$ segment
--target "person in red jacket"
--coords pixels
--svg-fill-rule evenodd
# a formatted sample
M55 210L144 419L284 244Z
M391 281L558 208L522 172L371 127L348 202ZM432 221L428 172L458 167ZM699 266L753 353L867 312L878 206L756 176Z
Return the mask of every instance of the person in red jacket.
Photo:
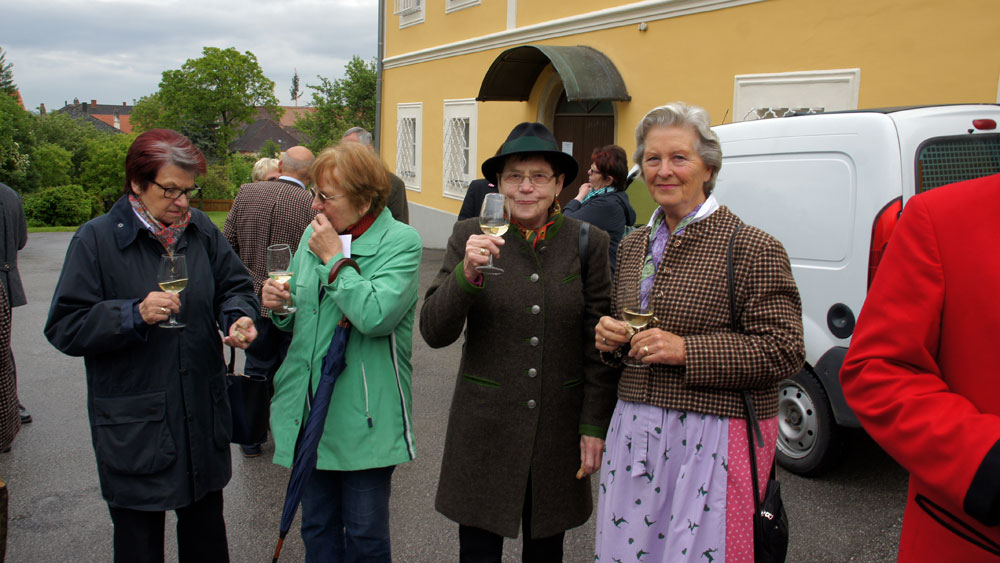
M899 550L899 561L979 561L1000 559L1000 322L1000 253L995 246L1000 237L1000 174L938 188L910 198L890 241L864 305L840 377L846 398L869 434L911 474Z

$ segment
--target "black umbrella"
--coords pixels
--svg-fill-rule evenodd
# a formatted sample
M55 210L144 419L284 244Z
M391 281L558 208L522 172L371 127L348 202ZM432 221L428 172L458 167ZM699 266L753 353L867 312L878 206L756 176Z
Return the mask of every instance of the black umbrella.
M320 438L323 432L335 382L346 366L346 351L351 325L345 316L337 325L328 351L322 363L321 377L316 390L310 401L310 409L298 441L286 494L279 531L279 538L273 557L272 563L276 563L285 538L290 528L302 496L304 486L317 464L317 450Z

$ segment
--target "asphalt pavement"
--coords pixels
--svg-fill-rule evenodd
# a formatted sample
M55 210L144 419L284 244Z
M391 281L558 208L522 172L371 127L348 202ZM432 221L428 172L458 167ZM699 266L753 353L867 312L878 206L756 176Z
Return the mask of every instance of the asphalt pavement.
M63 355L49 344L41 332L71 233L32 233L18 260L29 303L14 310L12 344L19 372L18 393L35 420L22 428L9 453L0 454L0 476L7 484L10 496L7 562L111 561L112 557L112 528L106 505L101 498L86 414L86 391L83 360ZM791 528L790 562L894 562L906 493L906 473L862 433L854 433L854 446L843 465L820 479L805 479L778 470ZM413 355L413 412L419 459L398 467L393 478L391 527L394 561L424 563L457 560L457 525L434 511L433 503L455 373L462 344L432 351L415 332ZM233 477L224 494L231 557L234 562L269 562L276 542L282 504L289 471L270 462L274 444L266 443L261 457L247 459L233 446ZM566 562L592 562L594 520L566 534ZM425 249L420 278L421 296L439 268L444 251ZM281 561L303 561L304 553L296 520L283 548ZM167 561L177 561L173 515L168 513L166 543ZM520 561L519 539L506 541L504 561Z

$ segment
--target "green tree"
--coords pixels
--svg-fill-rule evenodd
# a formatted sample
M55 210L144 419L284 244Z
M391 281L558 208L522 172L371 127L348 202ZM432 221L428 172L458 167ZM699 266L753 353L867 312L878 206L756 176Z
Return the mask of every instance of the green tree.
M45 189L24 199L24 209L26 217L30 225L67 226L75 226L87 221L92 217L91 198L80 185L63 185Z
M72 167L70 171L71 181L43 184L39 187L44 187L62 184L76 183L83 162L87 155L88 142L112 134L99 131L91 124L81 118L76 119L63 112L56 112L40 116L34 119L36 141L40 144L47 143L58 146L68 151L71 155ZM39 158L36 154L33 160L33 167L40 165Z
M35 185L40 188L45 188L62 185L69 184L71 180L71 173L73 169L72 156L70 152L64 148L55 144L45 142L37 145L33 151L32 160L32 178Z
M31 162L31 154L35 144L35 139L33 127L33 116L23 109L17 100L12 96L0 94L0 181L23 193L30 191L31 186L28 175Z
M280 147L278 143L271 139L267 139L263 144L260 150L260 157L277 158L281 151Z
M16 94L17 88L16 84L14 82L14 78L12 70L13 64L5 61L6 53L1 47L0 49L0 92L6 93L12 95Z
M163 116L163 107L158 93L154 93L147 96L144 96L135 103L130 114L130 122L134 132L141 133L162 126Z
M265 77L254 54L249 51L242 53L233 48L224 49L205 47L201 58L187 60L180 70L168 70L163 73L157 96L161 105L159 125L174 128L187 136L209 156L217 158L227 155L229 144L234 140L242 126L251 122L256 114L256 106L263 106L276 119L280 119L282 111L274 94L274 82Z
M300 87L299 77L295 69L292 81L290 91L290 96L293 101L297 105L298 100L302 94Z
M354 126L360 126L370 130L374 129L375 119L376 70L374 60L366 62L356 55L346 64L344 77L333 81L319 75L320 85L306 85L313 90L311 105L317 110L299 117L294 125L311 138L308 148L318 151L339 141L344 131Z
M116 200L123 195L125 174L125 158L129 147L137 134L115 135L103 136L88 142L87 156L82 164L79 182L94 199L96 207L95 214L99 214L108 211Z

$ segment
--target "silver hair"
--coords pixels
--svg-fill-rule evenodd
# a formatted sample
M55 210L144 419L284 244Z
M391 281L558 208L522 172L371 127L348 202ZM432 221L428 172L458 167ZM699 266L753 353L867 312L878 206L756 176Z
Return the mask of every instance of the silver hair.
M296 159L288 155L287 151L281 154L281 159L282 169L286 174L290 172L298 177L307 177L310 169L313 161L312 157L307 160Z
M710 117L707 111L699 106L689 105L683 102L672 102L651 110L642 118L636 128L636 149L633 156L635 162L642 171L642 158L644 154L646 136L653 127L688 127L695 131L697 135L695 150L706 166L712 167L713 172L703 188L706 198L713 191L722 162L722 154L720 142L717 135L710 129Z
M370 146L373 144L373 137L371 133L362 127L352 127L345 132L342 138L353 134L357 134L357 141L365 145Z

